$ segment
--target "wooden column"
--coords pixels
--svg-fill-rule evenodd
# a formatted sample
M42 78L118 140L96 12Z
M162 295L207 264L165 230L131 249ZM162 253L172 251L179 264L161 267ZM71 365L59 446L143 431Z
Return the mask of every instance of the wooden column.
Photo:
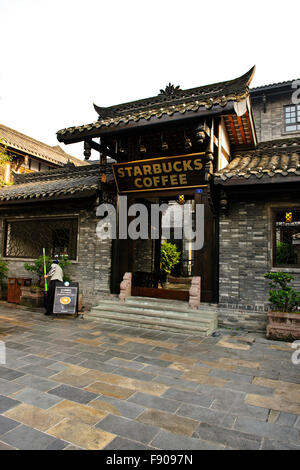
M202 194L195 194L195 204L204 204L204 245L202 249L195 252L194 276L201 276L201 302L217 302L218 296L218 252L217 225L216 220L210 206L208 196L207 190L205 187Z

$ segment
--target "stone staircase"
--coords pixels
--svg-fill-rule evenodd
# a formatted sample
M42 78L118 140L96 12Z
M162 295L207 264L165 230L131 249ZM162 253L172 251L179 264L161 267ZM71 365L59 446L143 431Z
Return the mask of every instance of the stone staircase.
M123 302L116 300L103 299L99 305L92 308L90 312L85 314L86 318L102 320L108 322L130 326L161 330L180 333L184 332L201 336L209 336L217 329L217 306L202 304L198 310L189 309L188 302L162 299L143 297L136 297L130 296Z

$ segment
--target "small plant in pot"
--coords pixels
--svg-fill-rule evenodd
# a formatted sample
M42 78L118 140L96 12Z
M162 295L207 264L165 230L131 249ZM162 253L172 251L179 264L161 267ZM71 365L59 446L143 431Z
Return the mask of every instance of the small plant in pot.
M270 281L269 301L271 302L272 307L272 311L268 313L267 337L271 339L275 339L291 341L296 339L300 339L300 293L288 284L295 278L291 275L284 272L270 272L263 275L264 277Z
M180 262L180 258L181 254L177 249L177 245L167 242L163 242L161 246L161 265L162 277L164 277L164 282L168 282L168 275L171 274L172 268Z

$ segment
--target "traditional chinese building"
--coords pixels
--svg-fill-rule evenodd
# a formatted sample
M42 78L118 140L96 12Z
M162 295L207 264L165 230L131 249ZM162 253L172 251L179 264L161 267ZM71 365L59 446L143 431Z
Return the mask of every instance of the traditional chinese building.
M55 146L51 146L37 140L7 126L0 124L0 146L5 147L7 155L10 156L10 160L2 165L0 169L0 176L3 181L7 182L13 182L15 174L24 174L41 171L46 171L55 168L62 167L69 162L72 162L75 166L87 164L81 160L66 153L59 145Z
M270 270L283 270L294 273L296 285L300 283L299 235L300 231L300 139L298 135L298 105L293 103L291 82L248 90L255 69L236 79L186 90L170 84L155 97L105 108L94 106L99 118L94 123L64 129L58 132L58 140L66 144L83 142L85 158L89 159L92 148L100 153L100 163L88 167L53 170L35 175L21 176L16 185L0 191L0 214L2 222L3 255L9 259L11 273L20 272L24 260L36 257L44 245L49 253L67 252L73 261L71 274L80 284L86 308L93 307L90 314L108 320L154 328L191 330L208 335L216 326L216 318L220 325L240 326L252 329L264 329L268 307L268 285L262 274ZM120 226L120 211L124 212L122 196L127 196L128 207L135 202L147 207L150 215L154 203L180 208L183 202L188 205L192 214L196 214L198 206L204 208L204 245L192 251L187 240L176 240L174 233L164 236L167 226L162 213L157 237L132 240L117 232L117 239L101 239L95 234L99 221L96 210L101 202L111 202L117 209L117 222ZM176 244L181 252L180 263L172 273L167 286L159 279L161 263L161 243L163 238ZM189 290L192 281L196 297L201 289L201 300L197 310L191 311L184 302L191 300ZM38 226L41 236L25 244L26 233L34 231ZM126 272L122 296L131 295L125 302L119 302L120 285ZM281 124L273 117L280 108Z

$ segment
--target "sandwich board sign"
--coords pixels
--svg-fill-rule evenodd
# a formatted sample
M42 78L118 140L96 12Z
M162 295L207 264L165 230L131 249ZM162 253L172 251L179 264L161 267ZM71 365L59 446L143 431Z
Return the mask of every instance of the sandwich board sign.
M70 283L70 286L56 286L55 293L54 303L53 308L53 314L76 314L77 312L78 287L78 283Z

